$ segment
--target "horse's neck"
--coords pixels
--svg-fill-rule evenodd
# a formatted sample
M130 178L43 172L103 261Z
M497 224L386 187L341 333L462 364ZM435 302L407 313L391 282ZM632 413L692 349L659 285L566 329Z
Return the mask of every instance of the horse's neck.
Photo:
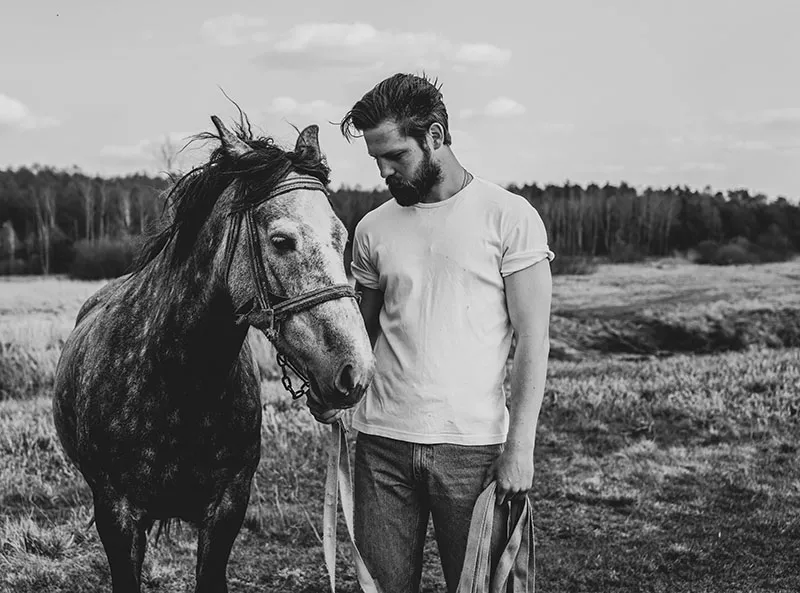
M219 266L221 260L218 251L223 242L220 225L207 224L200 233L190 254L178 267L172 260L174 244L168 245L160 255L145 269L139 291L145 294L154 309L145 312L152 325L153 338L163 345L180 352L179 358L191 365L193 360L207 361L210 355L214 362L213 366L231 364L236 360L247 330L235 325L231 301Z

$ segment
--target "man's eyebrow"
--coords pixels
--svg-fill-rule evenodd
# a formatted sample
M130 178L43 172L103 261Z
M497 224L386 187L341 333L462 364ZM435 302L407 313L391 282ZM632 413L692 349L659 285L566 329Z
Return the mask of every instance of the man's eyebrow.
M393 158L401 155L407 152L407 149L403 148L399 148L401 149L390 150L380 154L376 155L368 152L369 156L373 158L377 158L379 156L387 158Z

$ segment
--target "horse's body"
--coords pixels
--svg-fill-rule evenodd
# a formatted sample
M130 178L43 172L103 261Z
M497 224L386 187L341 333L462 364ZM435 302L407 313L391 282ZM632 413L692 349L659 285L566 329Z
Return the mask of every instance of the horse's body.
M248 323L237 323L236 313L255 293L245 233L229 233L233 219L230 214L246 190L237 176L246 157L253 161L258 148L231 134L215 119L222 142L215 165L229 175L219 182L212 167L194 189L208 195L187 197L178 205L175 221L143 265L131 275L110 282L84 304L62 352L56 376L53 418L66 454L75 462L93 492L95 521L110 563L114 592L138 591L147 533L156 520L181 519L198 525L197 591L227 591L225 572L230 551L244 518L252 479L260 457L261 391L245 334L263 316L246 317ZM341 256L338 220L324 220L331 205L308 186L262 203L255 197L249 207L258 221L256 243L270 289L292 297L345 279ZM371 350L353 299L329 298L287 318L273 335L277 347L309 375L317 397L331 407L347 407L359 400L372 374ZM257 176L249 179L249 190L268 192L278 182L309 175L299 156L316 150L316 128L304 130L289 165L259 186ZM287 236L293 241L294 251L284 250Z

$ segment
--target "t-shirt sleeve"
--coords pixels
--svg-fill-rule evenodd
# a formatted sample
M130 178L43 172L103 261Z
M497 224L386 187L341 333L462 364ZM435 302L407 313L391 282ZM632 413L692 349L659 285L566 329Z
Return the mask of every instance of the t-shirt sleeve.
M537 263L545 258L552 261L556 255L549 248L546 230L542 219L537 210L523 198L519 197L512 200L509 209L503 219L502 230L502 246L501 275L504 277Z
M369 238L363 226L359 223L356 227L354 234L352 250L351 273L358 283L367 288L376 289L380 289L379 279L379 275L372 259L372 255L369 249Z

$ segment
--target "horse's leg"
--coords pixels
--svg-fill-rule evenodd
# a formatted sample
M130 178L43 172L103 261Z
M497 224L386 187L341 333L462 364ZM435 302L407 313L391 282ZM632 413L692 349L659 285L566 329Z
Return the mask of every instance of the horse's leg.
M241 471L226 487L221 497L208 507L205 520L201 525L198 531L197 565L196 569L197 579L195 593L228 593L226 570L233 543L238 534L244 519L249 500L251 483L255 467Z
M141 572L146 546L146 535L143 521L136 517L136 513L123 498L94 494L95 523L107 556L112 578L113 593L140 593Z

